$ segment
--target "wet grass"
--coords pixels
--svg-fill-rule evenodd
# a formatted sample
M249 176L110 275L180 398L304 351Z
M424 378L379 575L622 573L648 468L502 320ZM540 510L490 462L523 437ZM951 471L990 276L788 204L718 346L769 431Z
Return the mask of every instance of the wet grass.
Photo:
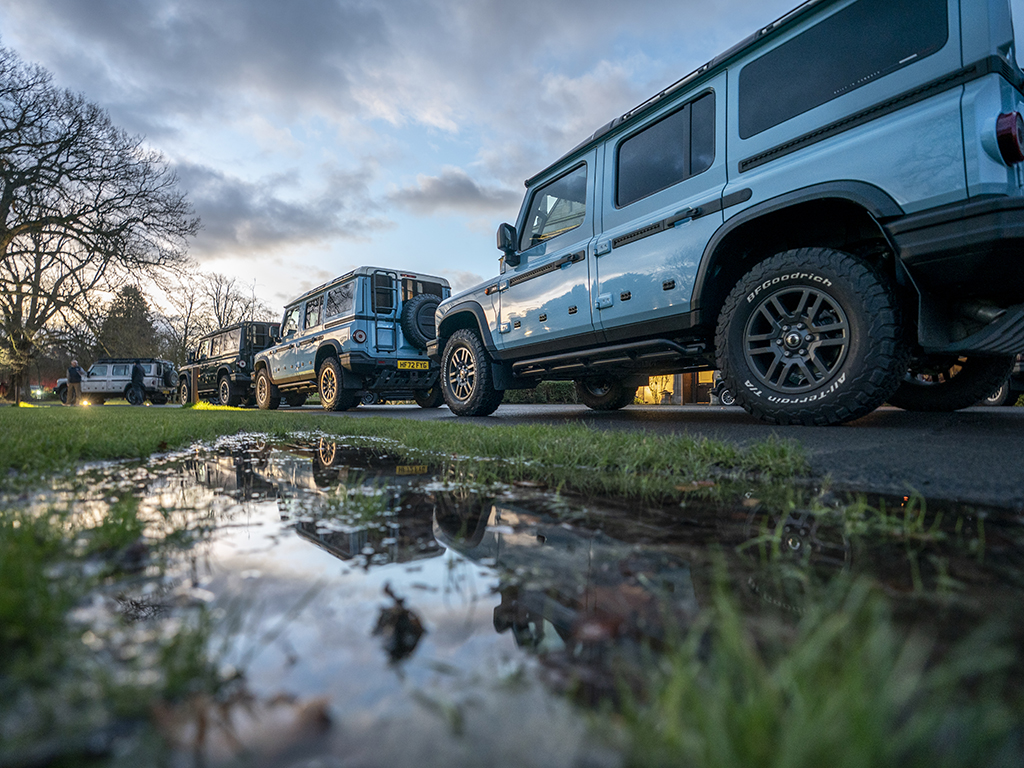
M338 438L384 438L408 451L442 459L456 479L478 483L530 481L587 494L652 498L676 496L680 484L720 476L755 476L759 478L791 478L808 472L804 456L797 444L773 439L743 447L702 438L597 431L581 425L527 426L418 421L387 418L349 419L317 413L266 412L199 406L185 409L119 408L71 408L0 409L0 488L26 487L50 474L71 469L79 461L139 458L246 430L280 438L299 431L316 431Z
M744 624L732 597L719 589L700 629L664 658L651 699L627 711L632 766L688 766L713 768L851 766L968 766L1021 765L1021 694L1006 695L1001 676L1014 661L1014 652L990 633L979 631L946 654L940 664L929 663L934 644L926 637L898 631L881 598L866 582L858 581L835 589L797 624L788 641L765 641Z

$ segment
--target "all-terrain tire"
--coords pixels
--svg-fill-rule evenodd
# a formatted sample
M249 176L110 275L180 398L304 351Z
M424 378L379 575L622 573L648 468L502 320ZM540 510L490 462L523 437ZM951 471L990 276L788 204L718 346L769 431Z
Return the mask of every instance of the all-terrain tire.
M951 412L976 405L991 394L1009 378L1014 362L1014 356L974 357L958 357L954 355L913 359L897 390L887 399L890 404L910 411L925 412Z
M179 381L177 392L177 400L182 407L187 406L190 402L191 396L188 378L184 377Z
M321 363L317 376L318 387L322 406L327 411L344 411L358 405L357 391L343 388L343 378L340 364L336 358L328 357Z
M618 410L635 402L637 386L630 387L617 380L611 379L588 379L575 382L577 397L579 401L594 410L605 411L611 411Z
M717 362L726 384L738 403L759 420L778 424L831 425L858 419L883 404L898 387L908 364L899 305L887 278L867 263L850 254L828 248L806 248L780 253L756 265L733 287L720 314L716 334Z
M419 294L405 302L401 312L400 325L406 340L419 349L425 349L428 343L436 337L435 312L440 301L439 297L432 294Z
M432 388L425 390L418 390L413 393L414 400L419 407L426 409L430 409L437 408L444 404L444 394L439 381Z
M220 377L218 384L218 403L223 406L236 407L240 405L242 399L242 395L231 382L228 376L225 375Z
M58 391L58 396L61 403L67 405L68 386L61 386Z
M282 396L289 407L295 408L302 407L307 402L307 395L304 393L288 392Z
M440 381L445 400L453 413L460 416L485 416L494 412L504 398L504 390L494 389L489 357L482 342L476 332L466 329L461 329L454 332L445 344L442 360Z
M269 374L266 368L262 368L257 372L255 388L256 403L258 408L262 410L275 410L279 407L281 398L279 394L274 394L274 387L270 379Z

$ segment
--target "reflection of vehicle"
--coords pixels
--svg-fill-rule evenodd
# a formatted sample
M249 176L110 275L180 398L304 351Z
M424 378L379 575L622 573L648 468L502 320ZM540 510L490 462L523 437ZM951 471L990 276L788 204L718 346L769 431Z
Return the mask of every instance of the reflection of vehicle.
M104 358L94 363L82 380L82 397L94 406L102 404L108 399L121 398L128 399L131 391L131 372L135 359L127 358L118 359ZM143 383L147 397L153 404L164 404L173 395L177 380L173 363L165 360L148 358L139 360L145 372ZM55 390L62 402L66 402L67 392L66 377L57 380Z
M282 399L301 398L318 391L323 409L342 411L358 405L361 397L376 395L390 399L411 399L424 408L439 407L444 400L437 385L438 370L425 353L427 342L434 338L434 314L437 304L450 293L449 283L442 278L362 266L293 300L285 309L280 343L258 354L255 361L256 401L261 409L276 409Z
M1024 393L1024 355L1017 355L1011 374L993 393L983 400L981 404L992 406L1015 405L1020 396Z
M190 355L190 362L179 370L178 387L178 398L183 405L191 401L191 389L194 371L197 384L197 399L214 399L222 405L233 406L251 403L253 395L252 380L253 360L255 353L272 345L274 336L279 332L280 324L261 322L243 322L216 331L201 338L194 353ZM301 405L305 397L286 400L291 405Z
M499 226L500 275L439 305L433 354L440 363L445 399L457 415L482 416L496 410L506 389L529 388L544 380L575 380L580 401L601 411L626 407L648 376L719 368L737 402L758 418L772 423L833 424L859 418L886 402L911 410L955 410L973 405L1001 381L1024 342L1024 192L1020 170L1024 155L1024 74L1017 66L1009 0L822 0L806 3L616 119L529 180L517 223Z

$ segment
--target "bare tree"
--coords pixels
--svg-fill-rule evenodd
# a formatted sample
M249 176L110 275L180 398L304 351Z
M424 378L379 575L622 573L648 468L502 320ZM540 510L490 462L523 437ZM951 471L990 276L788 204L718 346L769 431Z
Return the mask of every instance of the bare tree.
M46 70L22 63L12 51L0 47L0 316L5 344L2 360L13 369L16 399L22 373L53 325L96 317L95 304L101 292L114 293L129 278L184 261L187 240L198 231L199 223L162 156L144 147L141 139L114 127L104 110L69 91L54 87Z
M236 278L217 273L200 273L179 280L174 288L166 291L169 310L163 317L171 343L173 360L178 363L183 362L189 351L194 349L199 338L209 332L244 321L274 321L278 315L263 301L256 296L254 286L243 286Z

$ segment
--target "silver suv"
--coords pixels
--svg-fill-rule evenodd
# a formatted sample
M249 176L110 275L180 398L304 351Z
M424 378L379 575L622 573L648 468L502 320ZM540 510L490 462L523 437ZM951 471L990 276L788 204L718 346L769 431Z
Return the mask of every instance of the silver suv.
M94 405L101 405L108 399L128 399L131 388L131 373L135 358L103 358L94 363L83 378L81 383L83 399ZM144 383L146 398L156 405L167 403L174 393L177 382L177 377L173 363L166 360L149 358L139 360L145 372ZM62 403L67 401L67 378L62 378L57 381L54 391L58 394Z
M300 296L285 307L279 344L256 354L254 365L256 404L262 409L277 409L283 397L288 403L303 401L308 394L318 393L324 410L344 411L357 405L367 395L378 395L386 399L411 399L424 408L436 408L444 402L438 383L438 367L426 355L427 344L435 338L434 315L439 302L450 295L450 284L441 277L362 266Z

